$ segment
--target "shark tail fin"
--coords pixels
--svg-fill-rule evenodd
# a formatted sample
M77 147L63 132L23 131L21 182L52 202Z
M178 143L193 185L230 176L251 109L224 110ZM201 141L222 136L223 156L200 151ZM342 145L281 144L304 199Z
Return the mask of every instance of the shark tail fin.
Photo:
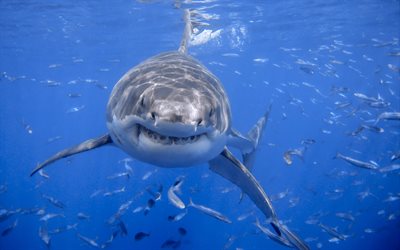
M106 134L98 138L92 139L90 139L79 144L75 146L61 151L57 153L45 161L45 162L38 164L36 168L31 172L30 176L33 176L34 174L48 165L58 160L66 157L93 149L113 142L112 141L110 134Z
M252 142L253 146L251 151L246 153L243 153L243 162L246 167L251 171L253 167L255 159L256 151L258 147L259 143L264 131L265 126L268 120L271 109L271 105L270 105L265 113L250 130L247 134L248 139Z

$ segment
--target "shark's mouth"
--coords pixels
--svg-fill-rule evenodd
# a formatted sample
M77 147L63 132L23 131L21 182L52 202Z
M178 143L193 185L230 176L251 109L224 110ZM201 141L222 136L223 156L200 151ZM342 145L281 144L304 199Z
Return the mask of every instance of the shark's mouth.
M163 134L161 134L157 132L139 124L138 125L138 130L137 128L138 134L138 139L142 135L154 142L159 144L168 145L182 145L194 143L198 141L202 136L206 136L206 133L198 134L184 137L170 136Z

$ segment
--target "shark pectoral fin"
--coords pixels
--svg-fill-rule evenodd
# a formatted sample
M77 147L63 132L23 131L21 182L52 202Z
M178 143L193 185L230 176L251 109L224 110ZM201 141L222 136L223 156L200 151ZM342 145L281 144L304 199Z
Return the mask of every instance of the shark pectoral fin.
M255 204L263 213L266 217L272 221L277 221L276 215L270 200L261 186L255 178L247 168L226 148L225 148L221 154L209 162L210 168L213 171L232 182L232 183L241 188L241 190L249 196L249 197ZM279 235L281 234L278 228L273 224L274 229L276 230Z
M37 172L46 166L62 158L63 158L76 154L90 150L113 142L109 134L107 134L95 139L90 139L81 143L80 144L70 148L61 151L57 153L48 159L44 162L40 164L31 172L30 176L32 176Z
M226 147L221 154L209 162L210 168L213 171L227 179L242 189L262 212L267 218L271 225L279 236L283 236L296 248L302 250L309 250L309 248L303 240L291 231L284 225L280 223L275 213L274 209L270 200L263 189L255 178L247 168L238 160L235 157Z

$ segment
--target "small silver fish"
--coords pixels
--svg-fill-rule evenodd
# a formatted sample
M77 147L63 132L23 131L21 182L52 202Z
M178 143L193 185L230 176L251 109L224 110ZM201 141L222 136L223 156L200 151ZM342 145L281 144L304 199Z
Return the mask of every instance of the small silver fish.
M242 221L253 215L255 211L252 211L241 215L237 217L237 221Z
M396 161L394 160L400 159L400 151L399 151L395 153L391 156L390 160L392 161Z
M42 194L44 195L41 196L50 202L50 203L59 208L65 208L65 205L63 203L56 199L50 196Z
M85 105L83 105L79 106L73 107L67 110L66 113L73 113L78 112L85 108Z
M386 102L381 100L379 101L373 102L369 102L367 103L370 107L375 108L386 108L390 106L391 104L390 102Z
M56 137L52 137L47 139L47 143L52 143L58 140L62 139L62 137L60 136L54 136Z
M43 216L38 220L42 221L46 221L45 222L53 218L58 217L66 217L62 214L58 214L51 213L47 214Z
M400 169L400 164L393 164L389 165L385 167L380 168L379 170L381 173L385 173L393 171Z
M137 213L143 211L144 207L143 206L139 206L135 208L132 212L133 213Z
M30 124L29 126L29 124L24 121L26 120L22 120L22 125L28 134L32 134L33 133L33 129L32 128Z
M129 234L128 233L125 223L120 219L118 225L121 231L121 236L125 236Z
M113 232L108 240L103 243L100 248L103 249L109 247L112 243L114 239L117 235L117 233L118 231L114 232Z
M354 132L351 133L352 136L355 136L362 132L363 130L367 130L377 133L383 133L384 131L384 129L376 126L365 125L361 125L361 126L357 128Z
M77 232L77 237L80 239L84 242L91 246L98 248L100 248L100 245L94 240L84 236L78 233Z
M6 192L7 192L8 189L6 184L2 184L1 186L0 184L0 194L2 194Z
M90 198L95 198L93 197L98 196L102 191L103 193L103 189L97 189L99 190L95 190L90 196Z
M121 193L126 191L125 185L124 187L120 188L122 189L113 190L115 191L105 192L103 195L104 197L109 196L113 196L113 195Z
M45 209L41 208L43 209L39 209L36 213L36 215L40 216L45 214L46 213Z
M365 125L361 125L362 128L363 126L363 128L371 131L377 133L383 133L384 131L384 129L376 126Z
M19 212L15 210L16 211L13 211L5 209L0 209L0 222L2 222L6 220L12 216L13 215Z
M90 216L85 214L81 212L80 211L77 215L77 218L81 220L86 220L90 219Z
M301 142L301 144L306 145L311 145L316 143L316 140L314 139L303 139Z
M345 156L339 153L338 152L335 158L338 158L343 160L351 164L351 165L363 168L375 170L379 167L377 164L369 163L370 162L365 162L351 158L352 157Z
M10 225L2 231L1 235L4 236L5 236L12 232L12 231L18 224L18 219L16 219L13 224Z
M397 73L400 72L400 67L397 66L392 64L389 64L387 65L389 69Z
M234 235L230 235L227 240L223 247L224 250L229 249L236 240L237 238L238 237Z
M38 171L39 175L45 178L45 179L49 179L51 177L45 173L43 169L42 169Z
M365 228L364 231L366 233L375 233L375 230L374 230L370 228Z
M78 98L82 96L80 93L70 93L69 92L68 97L73 98Z
M400 120L400 112L384 112L380 114L377 118L375 122L375 126L380 120Z
M120 206L117 212L114 214L107 220L108 224L112 225L118 219L128 210L130 206L133 202L135 198L133 198L122 204ZM139 193L137 196L137 197L142 194L143 193Z
M66 231L73 229L77 229L76 228L78 224L79 223L75 223L75 224L63 226L64 227L60 227L48 232L48 234L56 234Z
M48 233L47 228L48 227L39 227L39 236L46 245L49 249L50 247L51 239Z
M354 93L353 95L358 98L365 102L377 102L380 100L378 99L373 97L369 97L364 94L360 93Z
M227 223L231 224L232 222L231 220L219 212L210 208L206 207L202 205L200 205L193 203L192 199L190 198L188 206L194 207L195 208L203 213L215 218L224 222Z
M297 156L302 160L303 160L303 156L305 149L306 148L297 148L299 149L288 150L284 152L283 158L285 162L287 165L291 165L293 163L292 156L293 155Z
M279 194L272 195L270 196L270 200L273 201L279 200L285 198L289 193L289 189L285 189L287 190L277 193Z
M359 192L358 194L359 200L363 200L368 197L371 196L375 198L376 199L380 199L377 196L372 193L371 193L369 189L368 189L365 191Z
M400 52L398 51L395 51L388 53L389 56L400 57Z
M112 175L107 177L107 179L115 179L121 177L125 177L130 178L130 173L128 172L118 172L120 173L116 173Z
M119 161L120 162L124 162L124 167L126 171L126 173L130 174L129 175L129 176L133 176L133 168L129 165L129 161L130 162L134 160L130 158L126 158Z
M168 216L168 220L174 222L180 221L185 215L186 217L187 211L186 209L185 211L176 215L172 216Z
M288 200L289 202L289 207L293 207L297 206L300 201L300 197L293 197Z
M397 216L397 215L393 213L389 215L387 219L388 220L396 220Z
M185 205L181 199L176 195L175 191L179 191L181 186L183 182L184 181L178 181L180 182L175 182L168 190L168 199L171 203L172 204L176 207L180 209L185 209L186 206Z
M159 170L157 169L152 170L154 171L149 171L143 175L142 180L146 180L151 176Z
M335 216L339 218L353 222L355 221L355 218L349 213L341 212L337 212L336 214L335 212Z
M107 90L108 88L105 84L97 83L95 83L95 86L101 89Z
M333 228L325 225L321 223L319 225L323 230L331 235L336 238L340 240L345 240L346 238L346 236L345 235L338 232L336 228Z
M400 196L397 196L389 195L387 199L386 197L385 201L384 199L383 202L391 202L395 201L400 200Z

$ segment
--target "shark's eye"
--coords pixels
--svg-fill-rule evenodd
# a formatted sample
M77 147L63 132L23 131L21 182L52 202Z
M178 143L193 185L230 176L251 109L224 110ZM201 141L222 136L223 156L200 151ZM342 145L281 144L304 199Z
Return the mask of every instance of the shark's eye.
M209 114L210 119L214 114L214 112L215 112L213 108L211 108Z
M140 105L143 109L145 107L144 98L142 95L140 98Z
M200 118L197 123L197 127L198 126L202 125L203 120Z

